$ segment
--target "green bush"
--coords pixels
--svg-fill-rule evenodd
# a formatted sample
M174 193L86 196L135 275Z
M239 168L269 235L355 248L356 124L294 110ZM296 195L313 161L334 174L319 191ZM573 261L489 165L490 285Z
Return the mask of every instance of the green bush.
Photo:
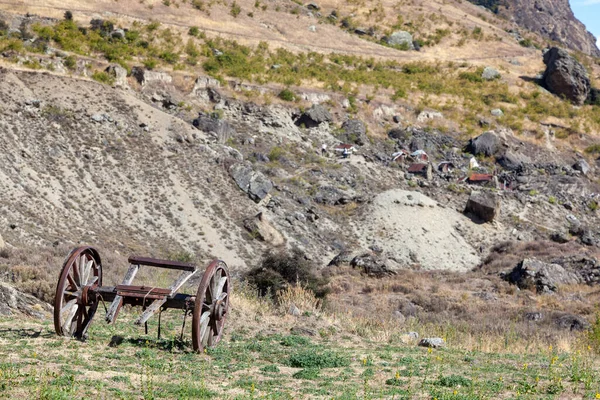
M310 340L307 338L302 336L294 335L289 335L284 337L280 343L282 345L288 347L306 346L310 344Z
M296 96L294 93L294 92L287 88L286 88L279 92L278 97L283 100L286 101L294 101L296 100Z
M199 35L200 31L198 27L194 26L189 28L188 34L191 36L197 37Z
M234 18L238 18L237 17L241 12L241 7L236 3L238 2L234 1L231 6L230 13Z
M465 387L469 387L473 384L472 380L459 375L451 375L446 377L442 376L434 383L437 385L447 387L455 387L460 386Z
M318 378L319 378L320 373L320 369L316 368L306 368L308 369L303 369L293 374L292 377L297 379L314 380Z
M114 83L114 79L111 75L106 72L102 71L97 71L93 73L92 78L93 79L101 83L111 85Z
M585 150L585 152L591 154L595 154L600 153L600 144L595 144L588 146Z

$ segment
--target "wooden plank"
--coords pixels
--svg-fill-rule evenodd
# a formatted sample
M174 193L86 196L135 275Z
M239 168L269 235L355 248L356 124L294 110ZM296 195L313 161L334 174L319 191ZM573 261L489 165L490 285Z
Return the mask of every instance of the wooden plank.
M105 319L108 323L112 323L115 319L123 303L123 296L117 295L114 299L110 306L106 315ZM139 265L131 264L121 284L122 285L130 285L133 280L139 269Z
M135 322L136 325L140 325L145 323L154 314L166 303L167 299L166 297L163 299L158 299L153 301L152 303L142 314ZM195 275L197 271L187 272L182 273L176 281L171 285L169 297L173 296L185 282Z
M130 256L128 261L132 264L151 266L169 269L174 269L187 271L192 272L198 268L193 264L185 263L177 261L156 259L152 258L144 257Z

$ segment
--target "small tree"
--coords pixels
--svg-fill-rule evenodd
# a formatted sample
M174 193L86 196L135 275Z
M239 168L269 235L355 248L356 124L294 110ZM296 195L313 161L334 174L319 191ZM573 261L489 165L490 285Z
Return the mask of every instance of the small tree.
M64 14L64 19L70 21L74 20L73 19L73 13L70 11L66 11Z
M326 280L317 276L314 265L308 260L303 252L299 248L294 248L289 252L282 250L277 252L269 251L263 254L261 265L250 270L246 276L247 280L258 289L262 296L269 294L273 295L290 285L294 285L299 284L311 291L318 297L324 297L327 293L325 286L327 282Z

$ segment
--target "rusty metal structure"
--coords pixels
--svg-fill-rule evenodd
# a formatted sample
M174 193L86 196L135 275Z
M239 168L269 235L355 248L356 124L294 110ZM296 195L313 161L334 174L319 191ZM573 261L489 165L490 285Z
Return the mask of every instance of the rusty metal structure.
M227 316L231 291L230 277L227 265L221 260L213 260L205 270L195 295L176 293L189 279L201 273L195 265L182 262L132 256L128 259L130 266L120 285L114 286L102 286L103 269L100 256L97 250L92 247L86 246L73 249L66 258L58 281L54 303L54 324L57 335L82 339L87 338L87 331L100 303L112 302L106 310L106 323L114 323L123 305L142 306L144 311L134 323L138 325L145 325L147 334L147 321L155 314L159 312L158 335L160 339L160 314L165 309L180 309L184 311L181 335L183 336L186 317L192 314L192 346L195 351L200 352L205 348L216 345L222 336L224 324ZM169 288L130 285L141 266L181 270L181 274Z

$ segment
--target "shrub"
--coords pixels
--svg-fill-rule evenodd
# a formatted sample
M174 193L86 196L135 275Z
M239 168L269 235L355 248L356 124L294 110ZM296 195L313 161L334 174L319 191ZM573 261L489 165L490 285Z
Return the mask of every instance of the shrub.
M276 146L272 148L268 156L270 161L276 161L280 159L285 153L285 149L281 148L283 147Z
M198 36L200 31L198 27L194 26L193 26L189 28L188 34L191 36L197 37Z
M589 146L585 149L586 154L587 153L592 154L600 153L600 144L594 144Z
M65 20L69 20L69 21L73 20L73 13L70 11L66 11L64 14L64 18Z
M273 295L290 285L302 284L307 289L311 291L318 297L324 297L327 292L325 287L326 280L317 276L313 264L308 260L300 249L295 248L289 252L283 250L276 252L268 251L262 256L261 265L252 269L247 273L246 277L250 284L254 285L262 296L269 294Z
M68 55L64 60L64 64L67 69L72 70L75 68L76 64L76 58L72 55Z
M298 379L314 380L318 378L319 378L320 370L317 368L306 368L308 369L303 369L293 374L292 377Z
M106 72L102 71L97 71L93 73L92 78L93 79L101 83L106 84L112 85L114 83L114 79L111 75Z
M460 386L465 387L469 387L474 383L469 379L459 375L451 375L446 377L442 376L434 383L437 385L447 387L455 387Z
M234 1L231 6L230 13L235 19L241 12L241 7L236 3L238 2Z
M278 95L279 98L285 101L295 101L296 99L294 92L287 88L286 88L282 90Z

